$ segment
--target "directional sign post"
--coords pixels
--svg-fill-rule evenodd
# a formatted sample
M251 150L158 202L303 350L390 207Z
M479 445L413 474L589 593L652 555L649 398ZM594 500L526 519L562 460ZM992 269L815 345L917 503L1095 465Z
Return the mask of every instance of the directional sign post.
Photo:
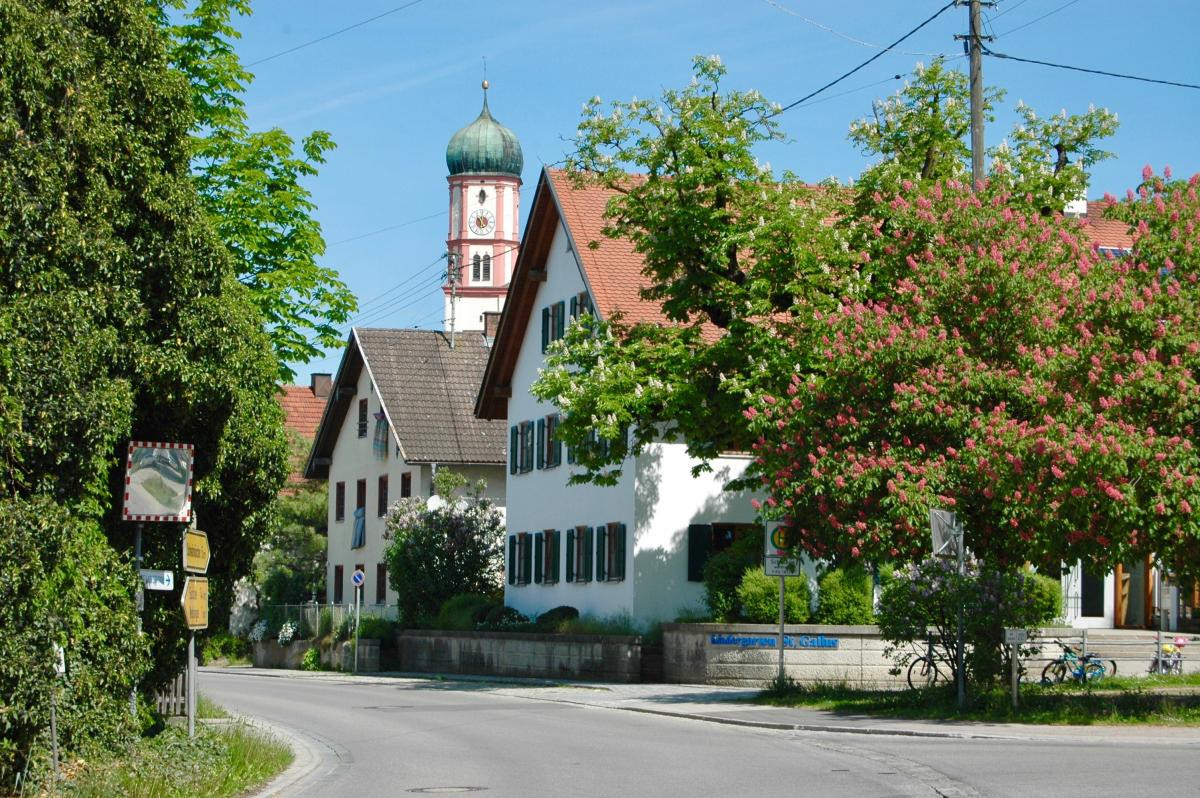
M197 529L188 528L183 532L182 555L183 570L193 573L206 574L211 557L208 539L206 533Z
M166 570L140 569L139 573L146 589L154 591L174 591L174 575L173 571Z
M355 623L354 646L353 672L357 673L359 623L361 614L361 598L363 587L365 583L365 572L361 569L356 569L352 576L352 582L355 588Z
M208 628L209 588L207 577L189 576L185 579L181 600L187 626L190 631L187 655L187 700L189 737L194 737L196 668L195 661L195 630Z
M792 550L792 541L788 540L788 529L782 522L774 521L767 524L764 539L764 571L768 576L779 576L779 630L778 653L778 677L781 685L785 676L784 653L785 623L785 604L786 576L800 576L800 560Z

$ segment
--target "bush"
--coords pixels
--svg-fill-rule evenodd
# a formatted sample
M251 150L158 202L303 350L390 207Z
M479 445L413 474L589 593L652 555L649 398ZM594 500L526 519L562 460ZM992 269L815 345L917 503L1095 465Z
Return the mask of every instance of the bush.
M477 628L479 617L485 617L487 611L497 603L489 597L477 594L465 593L454 596L441 605L438 615L438 629L468 631Z
M816 623L854 625L874 623L873 595L874 591L872 574L860 564L828 569L821 577L818 584L818 606L814 620Z
M49 726L51 689L56 691L59 744L67 756L103 749L114 750L128 742L137 730L129 712L129 694L150 664L147 638L130 633L137 623L134 598L139 577L111 548L96 524L79 520L74 514L47 500L4 500L0 502L0 794L16 784L29 767L35 772L49 762L47 730ZM64 647L67 672L65 679L56 678L54 644Z
M969 677L981 684L992 682L1009 673L1008 647L1003 644L1003 631L1005 627L1024 628L1034 637L1040 625L1052 620L1059 613L1059 601L1051 594L1053 581L1026 571L1002 571L968 560L964 574L958 575L955 562L942 558L930 558L899 570L883 590L877 620L881 633L891 646L897 669L906 668L914 653L898 649L928 640L938 661L943 664L953 679L956 670L958 609L963 607L965 652L964 659Z
M779 578L766 575L762 567L755 567L745 572L737 591L738 600L741 607L741 618L754 623L770 623L779 621ZM793 577L785 579L784 605L786 623L805 623L810 616L810 591L806 577Z
M333 631L333 614L331 609L327 607L320 610L318 621L318 628L317 637L320 639L326 639Z
M287 621L282 624L277 637L278 642L282 645L288 645L295 639L299 630L297 624L291 621Z
M249 656L249 645L246 639L227 633L218 631L208 636L203 642L201 652L203 661L209 663L217 659L236 660L246 660Z
M358 635L360 639L367 639L390 640L395 636L396 624L384 618L373 616L363 616L359 623Z
M397 592L402 622L410 626L423 616L435 616L446 601L458 594L490 595L501 589L503 541L504 530L500 514L489 500L482 498L483 483L478 483L460 499L455 493L465 487L466 480L447 469L440 469L435 478L435 490L448 502L440 508L430 509L423 499L402 499L387 516L385 536L391 538L385 553L389 583Z
M552 632L561 631L560 626L580 618L580 613L574 606L560 605L544 612L537 617L536 624L538 631L545 632Z
M497 605L490 610L484 620L483 627L488 629L512 631L522 630L526 628L533 628L530 619L515 609L504 605Z
M761 564L762 542L760 536L746 535L735 540L730 547L710 557L704 568L704 580L706 591L705 601L713 619L718 622L736 621L742 614L737 592L743 576L747 570Z
M560 622L555 629L548 631L556 631L564 634L636 636L641 634L641 628L627 611L611 615L605 616L584 615L573 619L566 619Z
M303 655L299 664L299 668L304 671L318 671L323 670L319 649L314 647L307 650Z

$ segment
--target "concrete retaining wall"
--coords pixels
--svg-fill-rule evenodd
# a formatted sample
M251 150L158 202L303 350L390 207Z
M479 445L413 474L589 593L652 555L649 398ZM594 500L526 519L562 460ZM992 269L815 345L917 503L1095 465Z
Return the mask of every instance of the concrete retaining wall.
M778 625L663 624L664 681L674 683L715 684L760 687L778 675ZM785 627L785 673L801 683L844 683L850 686L879 689L902 686L904 677L888 674L893 662L883 656L885 644L879 637L876 626L790 625Z
M524 633L405 630L398 633L397 642L401 670L406 672L490 675L635 683L640 680L641 662L641 637L631 636L555 635Z
M297 669L303 656L314 644L309 640L296 640L287 645L281 645L276 640L253 642L253 663L256 668L278 668Z

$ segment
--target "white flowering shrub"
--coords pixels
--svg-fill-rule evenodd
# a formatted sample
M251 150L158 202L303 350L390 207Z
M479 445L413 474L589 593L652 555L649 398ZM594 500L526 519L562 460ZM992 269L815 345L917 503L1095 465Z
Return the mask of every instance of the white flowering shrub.
M251 642L261 642L266 634L268 626L266 619L260 619L252 626L247 636Z
M278 642L282 645L287 645L295 639L298 628L296 624L291 621L286 621L281 627L278 636Z

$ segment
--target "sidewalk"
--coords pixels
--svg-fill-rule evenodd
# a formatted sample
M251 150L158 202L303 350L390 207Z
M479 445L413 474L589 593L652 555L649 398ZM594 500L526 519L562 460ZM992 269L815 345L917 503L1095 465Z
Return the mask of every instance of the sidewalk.
M205 667L202 671L272 678L331 681L360 684L407 682L423 682L451 688L455 684L517 698L678 717L699 721L766 729L858 734L893 735L967 739L993 739L1107 741L1134 744L1200 744L1200 727L1125 725L1056 726L1021 724L992 724L980 722L884 718L804 708L784 708L745 703L760 692L751 689L705 685L568 683L529 679L497 679L486 677L388 673L367 675L270 669Z

